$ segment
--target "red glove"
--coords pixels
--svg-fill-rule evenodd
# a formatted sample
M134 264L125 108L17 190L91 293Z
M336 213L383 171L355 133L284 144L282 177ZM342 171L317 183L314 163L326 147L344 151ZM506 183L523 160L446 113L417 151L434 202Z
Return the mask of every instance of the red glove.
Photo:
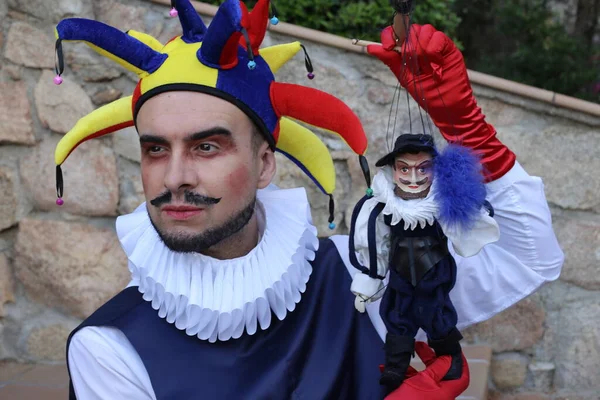
M375 44L367 46L368 53L378 58L391 69L401 84L422 108L427 111L445 139L450 142L457 143L474 150L481 156L487 180L494 180L504 175L514 165L516 157L513 152L497 139L494 127L486 123L485 117L474 98L463 57L450 38L430 25L421 26L414 24L410 27L409 37L401 46L397 43L391 25L381 32L381 45Z
M408 367L407 377L400 387L387 396L384 400L454 400L469 387L470 377L467 361L463 354L463 369L461 378L456 380L442 381L441 379L445 376L451 365L451 356L441 356L436 358L435 353L425 342L415 342L415 349L416 352L426 366L425 370L419 372L412 367Z

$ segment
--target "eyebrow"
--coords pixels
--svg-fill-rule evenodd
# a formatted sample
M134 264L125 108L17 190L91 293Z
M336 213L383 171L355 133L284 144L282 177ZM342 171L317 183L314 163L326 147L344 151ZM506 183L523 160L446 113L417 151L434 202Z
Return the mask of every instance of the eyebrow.
M148 134L144 134L139 137L140 144L149 143L163 144L167 144L170 142L164 138L160 136L152 135Z
M426 160L416 165L413 165L413 167L418 167L422 166L426 164L430 164L432 163L431 160ZM406 165L405 166L411 167L411 164L409 164L404 161L400 160L396 160L397 165L399 163Z
M209 129L191 134L184 138L184 142L192 142L202 140L212 136L220 135L223 136L231 137L232 135L231 131L223 127L214 127ZM149 134L144 134L139 136L139 140L141 144L148 143L164 144L165 145L170 143L165 137Z
M223 127L219 127L217 126L210 129L191 134L183 140L189 142L197 141L205 139L209 137L218 135L222 136L231 137L232 135L231 131Z

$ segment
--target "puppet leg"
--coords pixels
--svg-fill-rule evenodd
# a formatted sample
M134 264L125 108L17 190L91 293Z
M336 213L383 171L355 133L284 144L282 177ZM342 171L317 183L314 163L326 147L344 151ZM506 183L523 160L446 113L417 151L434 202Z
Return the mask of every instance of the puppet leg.
M388 331L384 347L386 358L385 366L379 383L392 390L397 388L404 380L414 349L415 338L418 328L411 306L414 289L411 283L402 278L391 268L390 273L390 282L380 304L380 314Z
M462 372L462 350L459 342L463 337L456 327L457 321L457 314L449 296L450 291L454 285L456 277L456 264L452 258L447 258L441 261L424 276L417 286L415 300L415 311L423 329L427 333L430 347L434 349L437 356L446 355L452 356L452 366L442 380L449 380L460 379Z

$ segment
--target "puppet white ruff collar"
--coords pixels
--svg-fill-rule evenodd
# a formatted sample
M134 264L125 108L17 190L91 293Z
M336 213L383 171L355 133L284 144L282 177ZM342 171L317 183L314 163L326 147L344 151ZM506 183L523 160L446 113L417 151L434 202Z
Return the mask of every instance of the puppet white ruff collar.
M374 197L378 202L385 203L385 208L381 211L385 215L392 215L391 225L397 225L402 219L404 222L404 229L409 229L413 230L419 225L422 229L428 224L433 225L438 211L438 207L435 198L435 180L433 181L431 190L425 198L420 199L404 200L394 193L395 185L393 179L393 171L391 167L385 166L380 169L374 177L372 186Z
M120 241L129 261L129 268L133 279L129 286L137 286L145 301L149 301L160 316L188 334L212 342L239 338L245 331L252 336L259 329L267 329L271 322L271 311L281 321L299 302L313 269L308 261L313 261L318 247L317 229L312 223L309 205L305 190L301 188L283 190L268 188L258 191L257 203L260 237L258 245L244 257L228 260L219 260L199 254L176 253L168 249L160 239L148 216L145 202L131 214L117 218L117 231Z

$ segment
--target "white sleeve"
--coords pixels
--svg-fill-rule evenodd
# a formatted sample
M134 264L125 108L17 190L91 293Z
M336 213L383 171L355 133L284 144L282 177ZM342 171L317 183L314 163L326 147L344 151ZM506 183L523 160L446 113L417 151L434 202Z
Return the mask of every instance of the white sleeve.
M156 400L149 376L139 356L129 341L120 330L110 327L85 327L73 335L69 348L68 357L70 375L77 399L85 400L94 399L111 400L118 399L141 400Z
M355 228L354 243L358 261L362 265L369 268L370 264L368 236L368 222L372 211L377 206L378 202L374 197L365 201L357 217ZM377 268L379 276L385 276L388 268L390 243L390 228L383 222L383 213L377 217L376 226L376 239L377 261Z
M537 290L543 283L557 279L560 274L564 259L564 254L560 248L553 229L551 215L545 196L543 183L540 178L529 176L517 162L509 172L497 180L487 184L488 198L494 209L494 219L498 223L500 234L498 241L487 245L475 256L467 258L460 257L450 245L458 270L456 284L450 295L459 317L459 328L483 321L506 309Z
M463 257L470 257L475 255L485 246L498 240L500 235L499 227L496 221L491 217L486 209L482 208L480 211L480 216L471 229L466 231L455 229L450 229L440 221L440 225L444 233L448 238L457 254Z

